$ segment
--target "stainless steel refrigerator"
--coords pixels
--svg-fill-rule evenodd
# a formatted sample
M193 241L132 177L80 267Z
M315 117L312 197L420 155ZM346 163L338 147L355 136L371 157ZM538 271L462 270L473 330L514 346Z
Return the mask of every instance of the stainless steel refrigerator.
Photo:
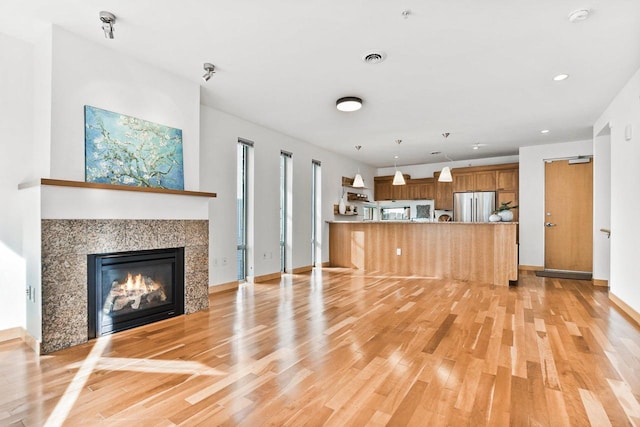
M454 193L454 221L463 222L489 222L489 217L495 209L496 192L463 192L461 193Z

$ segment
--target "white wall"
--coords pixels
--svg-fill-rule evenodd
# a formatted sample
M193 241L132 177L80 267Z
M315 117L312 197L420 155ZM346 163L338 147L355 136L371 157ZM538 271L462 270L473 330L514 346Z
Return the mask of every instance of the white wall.
M610 240L605 233L599 231L602 229L610 229L611 223L611 132L608 123L601 132L594 137L594 148L593 183L594 183L593 192L593 278L606 281L610 280Z
M25 270L25 262L22 256L22 215L18 190L18 184L28 178L33 172L32 146L33 142L33 126L32 122L33 106L33 46L0 33L0 111L0 176L0 331L25 325L25 306L24 302L26 285Z
M640 168L638 164L640 156L640 70L638 70L594 124L594 138L605 126L610 125L611 129L611 223L612 234L610 239L611 253L610 291L636 311L640 313L640 292L638 292L638 275L637 271L638 257L638 247L640 243L640 222L637 217L640 210ZM625 140L625 130L626 126L631 126L632 136L630 140Z
M84 106L88 105L181 129L183 134L183 149L185 180L185 190L199 190L199 84L150 66L135 59L118 54L109 47L110 40L105 39L99 44L81 39L66 31L54 26L52 41L52 72L50 174L51 178L84 181Z
M519 167L519 265L544 267L544 254L545 190L545 175L544 160L568 157L580 155L591 155L593 151L592 141L579 141L526 147L521 147L519 151L520 166Z
M250 250L254 260L249 260L249 276L260 276L277 272L280 268L279 253L279 162L281 149L293 153L293 190L292 213L293 219L292 268L311 266L311 205L312 159L322 161L322 195L323 239L322 261L328 261L328 225L323 221L334 220L333 205L338 203L342 191L341 176L353 177L359 166L367 187L373 187L374 169L311 145L307 143L206 106L201 106L201 158L200 175L201 191L217 192L217 197L210 208L211 234L210 259L210 283L214 285L236 281L236 153L238 138L254 141L253 193L255 234ZM266 252L267 259L262 258ZM223 265L223 259L228 261Z
M460 160L429 164L410 165L398 167L399 170L404 174L409 174L412 179L427 178L433 177L434 172L440 172L445 165L454 168L502 164L511 163L518 163L519 159L518 155L512 156L505 156L489 158L468 160ZM395 167L389 167L385 168L379 168L377 171L377 176L384 176L393 175L395 172Z

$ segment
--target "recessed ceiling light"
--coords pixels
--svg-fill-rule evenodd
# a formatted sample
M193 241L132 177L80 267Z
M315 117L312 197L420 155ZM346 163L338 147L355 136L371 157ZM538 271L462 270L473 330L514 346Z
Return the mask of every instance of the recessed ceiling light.
M336 100L336 108L341 111L346 112L350 112L359 110L362 106L362 99L355 97L344 97Z
M583 21L587 19L590 13L590 9L579 9L571 12L568 16L568 20L572 23Z
M547 129L546 129L539 131L543 134L547 134L551 131Z
M570 76L567 74L558 74L552 79L555 81L561 81L565 80Z
M486 146L486 144L480 143L475 143L472 147L473 150L477 150L482 147Z

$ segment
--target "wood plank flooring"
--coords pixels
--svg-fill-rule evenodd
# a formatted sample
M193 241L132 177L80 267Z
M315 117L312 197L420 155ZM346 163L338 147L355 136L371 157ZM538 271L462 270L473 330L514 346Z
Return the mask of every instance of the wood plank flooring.
M610 304L606 291L585 281L545 278L522 272L519 287L499 287L483 284L413 277L398 277L338 269L323 269L310 274L283 277L279 282L243 286L236 292L211 295L211 309L101 338L84 345L37 358L19 339L0 343L0 425L165 426L219 425L438 426L529 425L552 426L615 426L640 425L640 330Z

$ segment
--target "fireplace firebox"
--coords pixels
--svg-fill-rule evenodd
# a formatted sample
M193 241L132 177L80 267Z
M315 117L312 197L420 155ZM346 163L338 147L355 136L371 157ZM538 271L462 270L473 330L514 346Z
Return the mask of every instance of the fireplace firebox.
M89 339L184 314L184 248L169 248L167 249L149 250L88 255L88 335Z

